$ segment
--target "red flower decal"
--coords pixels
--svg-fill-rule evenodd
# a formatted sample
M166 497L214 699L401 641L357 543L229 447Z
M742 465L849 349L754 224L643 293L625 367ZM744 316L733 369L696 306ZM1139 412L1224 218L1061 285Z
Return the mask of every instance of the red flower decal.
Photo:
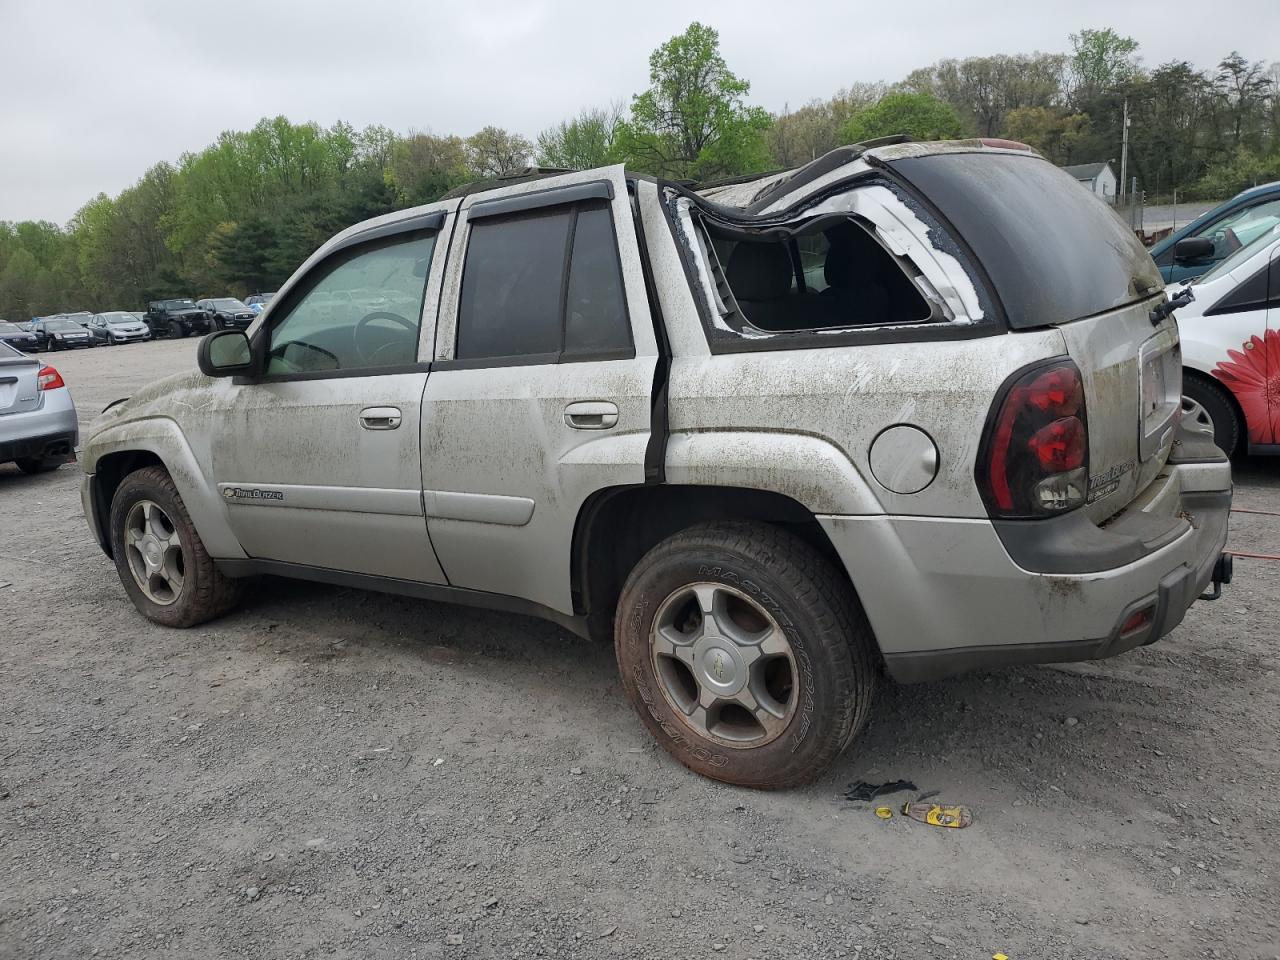
M1213 371L1214 375L1229 388L1240 404L1245 415L1250 442L1257 444L1280 443L1280 330L1268 329L1264 337L1254 336L1243 345L1244 351L1227 350L1232 362L1221 361Z

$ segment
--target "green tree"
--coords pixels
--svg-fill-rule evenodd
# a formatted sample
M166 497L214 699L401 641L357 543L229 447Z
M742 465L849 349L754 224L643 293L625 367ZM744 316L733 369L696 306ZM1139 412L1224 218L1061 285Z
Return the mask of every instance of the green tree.
M1135 78L1139 74L1138 41L1119 35L1111 27L1100 30L1085 29L1069 36L1073 52L1070 62L1070 74L1073 101L1079 106L1086 107L1103 94Z
M1230 120L1231 146L1238 147L1245 143L1256 150L1261 147L1264 114L1262 108L1274 84L1262 61L1250 63L1236 50L1219 62L1215 83L1225 99Z
M956 139L964 136L964 127L955 110L949 105L927 94L902 92L889 94L876 104L855 114L840 131L845 142L854 143L902 133L916 140L935 140Z
M401 204L412 205L432 202L470 178L465 142L457 136L438 136L428 133L416 133L396 142L391 149L385 177Z
M1065 113L1059 109L1042 107L1021 107L1011 111L1004 118L1002 134L1007 138L1026 143L1034 148L1055 164L1064 165L1084 160L1079 151L1081 142L1089 134L1090 118L1084 113Z
M909 92L928 94L951 105L969 128L986 137L1004 135L1004 118L1010 111L1030 107L1056 108L1062 101L1062 88L1067 59L1064 55L1035 53L1028 55L1000 55L942 60L932 66L912 71L902 83L902 87Z
M830 100L813 100L793 112L785 109L782 114L775 116L766 134L766 142L773 166L784 168L793 167L810 161L841 145L840 128L857 112L879 101L888 92L884 83L856 83L850 87L840 90Z
M467 162L470 169L478 176L484 178L514 175L528 167L534 147L522 136L494 126L487 126L466 139Z
M650 55L650 87L632 99L630 120L620 127L620 147L628 162L637 169L664 176L703 180L765 169L769 160L763 136L771 121L764 110L745 103L751 85L731 72L720 52L718 31L695 21L681 34L661 45Z
M538 163L543 166L582 170L603 166L616 161L617 137L624 113L621 104L614 104L609 107L584 109L573 119L544 130L537 138L536 154Z
M1188 193L1193 199L1218 200L1229 197L1242 190L1266 182L1280 180L1280 151L1267 157L1258 156L1242 146L1226 159L1208 168L1205 174Z

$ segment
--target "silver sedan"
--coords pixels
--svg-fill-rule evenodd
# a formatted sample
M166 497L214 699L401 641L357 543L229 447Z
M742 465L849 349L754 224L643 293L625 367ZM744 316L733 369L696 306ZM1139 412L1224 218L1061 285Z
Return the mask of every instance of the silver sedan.
M78 419L70 391L56 369L0 342L0 463L14 461L23 472L31 474L49 471L75 459L74 451L78 438Z

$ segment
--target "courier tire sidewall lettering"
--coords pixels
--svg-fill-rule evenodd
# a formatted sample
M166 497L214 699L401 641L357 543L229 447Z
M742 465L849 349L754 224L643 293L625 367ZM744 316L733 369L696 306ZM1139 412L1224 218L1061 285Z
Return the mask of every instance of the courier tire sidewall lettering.
M846 748L866 721L877 671L874 643L853 592L844 578L812 547L786 532L761 524L717 521L692 527L654 547L635 566L623 587L615 619L615 643L621 682L639 717L656 741L682 764L703 775L744 786L770 788L791 786L810 781ZM758 747L727 745L695 728L670 703L655 669L651 647L654 620L667 598L688 584L722 584L750 599L771 616L788 641L793 664L794 703L782 734Z

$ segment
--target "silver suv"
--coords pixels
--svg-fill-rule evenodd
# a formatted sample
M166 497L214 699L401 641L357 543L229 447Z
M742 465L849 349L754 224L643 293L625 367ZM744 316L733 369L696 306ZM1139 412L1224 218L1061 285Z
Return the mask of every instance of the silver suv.
M136 607L152 621L185 628L230 609L244 577L268 573L534 614L588 637L614 640L623 686L650 733L683 764L717 779L758 787L784 787L815 777L866 724L879 674L914 682L980 666L1103 658L1159 639L1210 584L1230 579L1223 555L1231 493L1230 465L1208 437L1181 428L1179 339L1154 262L1110 209L1032 151L999 141L943 144L895 143L845 147L796 170L695 191L612 168L483 184L429 205L364 222L332 238L299 269L248 331L217 331L199 343L199 371L164 380L106 411L92 426L84 452L84 513Z

